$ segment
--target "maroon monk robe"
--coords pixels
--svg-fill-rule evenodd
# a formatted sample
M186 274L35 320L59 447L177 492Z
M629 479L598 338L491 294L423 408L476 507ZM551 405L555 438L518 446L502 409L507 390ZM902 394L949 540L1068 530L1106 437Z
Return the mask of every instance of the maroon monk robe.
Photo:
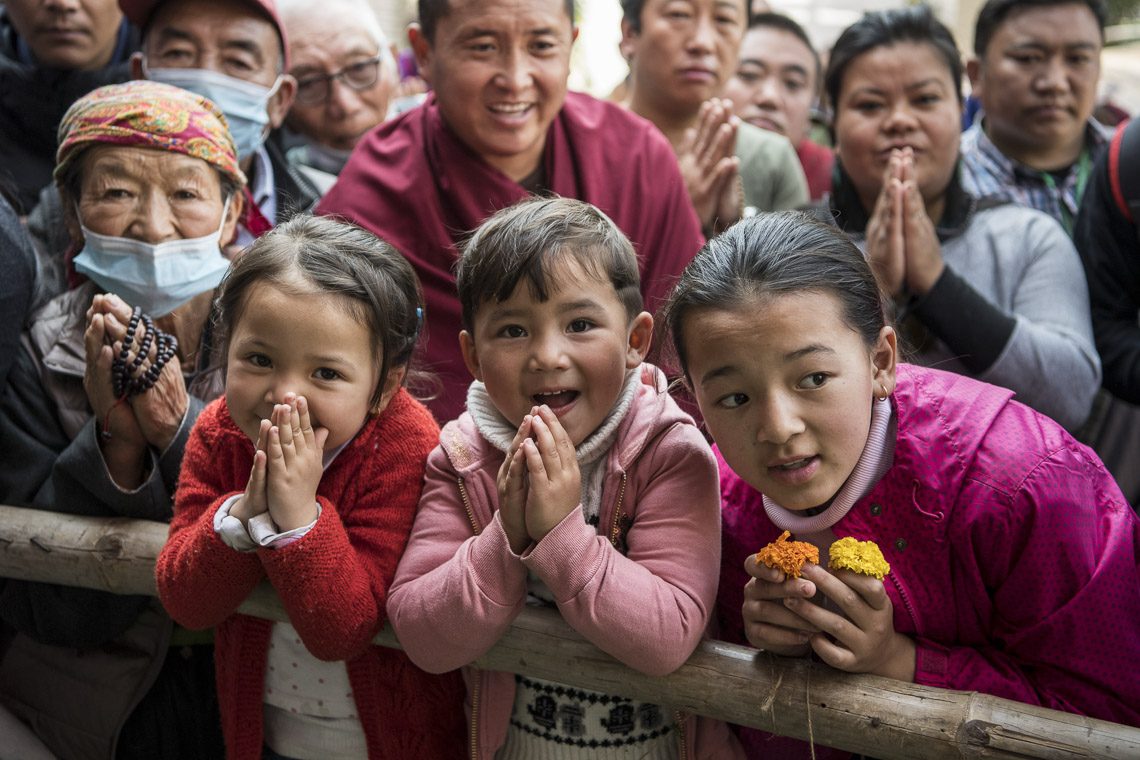
M411 261L422 282L427 308L427 367L442 381L442 392L429 406L442 423L463 412L470 375L463 362L458 339L462 319L454 275L458 241L496 211L529 195L527 191L469 150L442 121L433 96L425 104L377 127L359 142L336 183L318 206L318 213L343 216L383 237ZM588 201L603 210L631 240L639 255L643 292L649 311L659 305L686 264L703 244L699 222L692 208L671 147L653 125L619 107L579 93L568 93L565 104L549 129L544 154L545 186L558 195Z

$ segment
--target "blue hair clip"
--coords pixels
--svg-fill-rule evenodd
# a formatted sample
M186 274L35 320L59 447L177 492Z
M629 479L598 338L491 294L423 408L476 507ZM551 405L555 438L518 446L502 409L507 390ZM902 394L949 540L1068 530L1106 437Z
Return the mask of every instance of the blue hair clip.
M423 308L417 306L415 312L417 321L414 333L412 337L412 343L416 341L423 330Z

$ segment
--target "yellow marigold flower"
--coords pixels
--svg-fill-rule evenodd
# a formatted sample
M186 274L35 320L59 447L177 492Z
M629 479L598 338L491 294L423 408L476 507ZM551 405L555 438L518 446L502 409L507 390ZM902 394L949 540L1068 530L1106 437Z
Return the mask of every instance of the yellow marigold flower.
M890 566L875 542L871 541L860 541L852 537L845 537L834 542L830 547L828 568L833 570L846 569L882 580L890 570Z

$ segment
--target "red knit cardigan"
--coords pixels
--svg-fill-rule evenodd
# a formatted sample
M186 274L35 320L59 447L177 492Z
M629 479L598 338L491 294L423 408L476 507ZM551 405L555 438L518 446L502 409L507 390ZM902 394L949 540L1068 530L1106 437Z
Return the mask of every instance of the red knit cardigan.
M263 746L262 704L271 622L234 613L264 576L273 584L308 651L323 661L345 660L371 758L439 758L463 756L465 740L463 713L464 688L458 674L430 675L413 666L402 652L369 644L386 620L387 593L410 532L421 488L426 457L438 442L438 426L426 408L401 389L381 415L369 421L325 471L316 494L323 510L313 529L300 540L281 548L240 554L223 543L213 528L214 515L223 500L244 490L253 462L254 446L234 423L222 397L209 405L196 422L185 451L168 541L157 559L156 578L160 598L174 620L194 630L216 626L216 673L225 742L229 760L259 760Z

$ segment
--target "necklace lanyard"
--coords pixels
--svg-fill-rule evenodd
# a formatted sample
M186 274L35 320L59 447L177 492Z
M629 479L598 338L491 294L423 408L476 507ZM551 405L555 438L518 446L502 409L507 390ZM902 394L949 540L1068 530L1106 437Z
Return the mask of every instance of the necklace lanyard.
M1043 181L1050 190L1058 191L1058 199L1061 215L1061 222L1065 230L1071 238L1074 224L1073 213L1066 204L1063 189L1059 189L1055 179L1050 172L1042 172ZM1076 167L1077 176L1075 190L1075 205L1079 205L1085 189L1091 170L1091 162L1089 150L1085 147L1081 152Z

